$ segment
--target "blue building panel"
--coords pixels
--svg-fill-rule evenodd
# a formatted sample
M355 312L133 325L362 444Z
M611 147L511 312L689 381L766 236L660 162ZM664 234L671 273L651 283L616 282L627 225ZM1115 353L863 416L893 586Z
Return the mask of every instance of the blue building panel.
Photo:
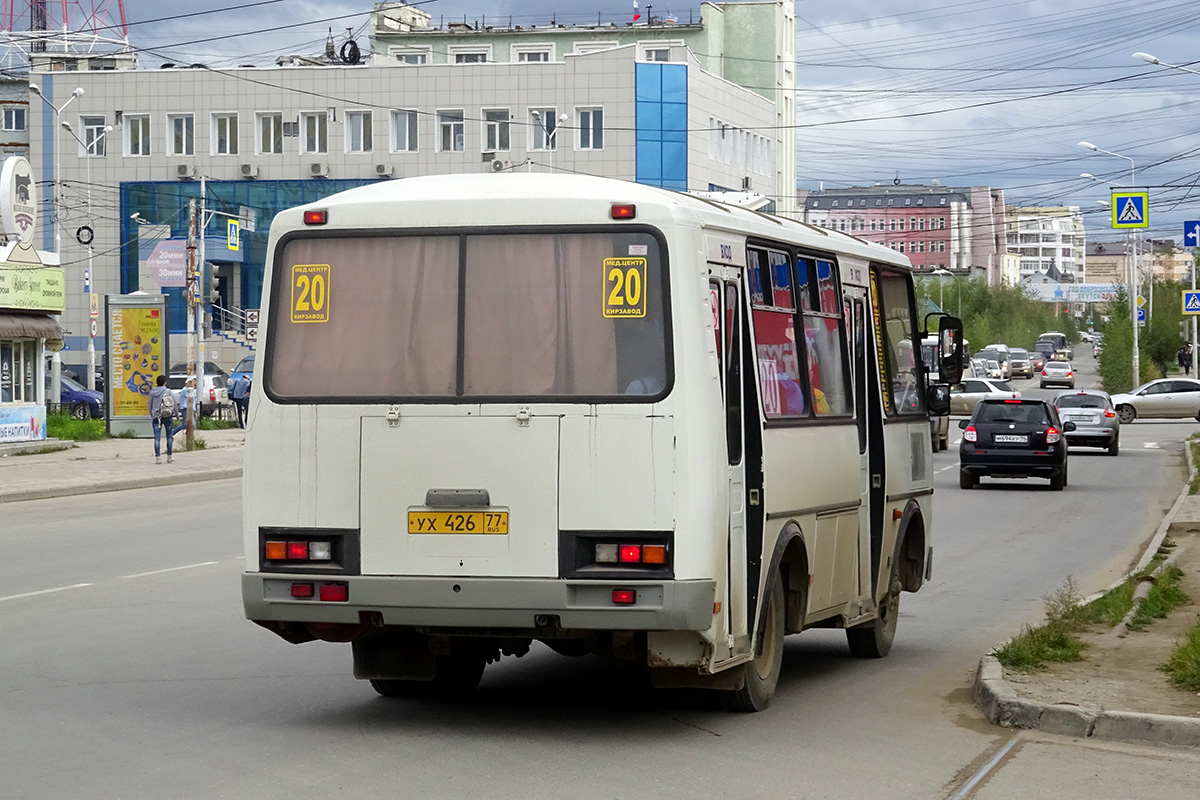
M683 191L687 188L688 92L688 67L682 64L640 63L635 67L636 128L636 182Z

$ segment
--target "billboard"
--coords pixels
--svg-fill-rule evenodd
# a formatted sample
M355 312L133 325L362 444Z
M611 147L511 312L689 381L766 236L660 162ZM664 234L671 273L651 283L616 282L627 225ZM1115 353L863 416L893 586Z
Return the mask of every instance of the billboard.
M148 405L148 396L158 377L169 370L165 300L164 295L124 295L106 297L106 333L110 344L107 355L107 400L109 433L131 430L139 436L152 436Z

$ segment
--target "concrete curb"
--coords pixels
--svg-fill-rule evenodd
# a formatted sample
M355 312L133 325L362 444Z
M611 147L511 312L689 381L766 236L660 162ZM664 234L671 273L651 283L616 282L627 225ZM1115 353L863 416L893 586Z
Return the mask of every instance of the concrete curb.
M1004 680L1002 667L995 656L986 655L981 658L974 687L975 705L992 723L1005 727L1031 729L1053 734L1101 740L1170 745L1200 748L1200 718L1133 712L1107 711L1068 704L1050 704L1023 698ZM1190 451L1190 440L1184 440L1185 459L1188 467L1188 479L1131 575L1143 570L1160 546L1188 495L1190 481L1196 470ZM1090 597L1090 601L1124 582L1128 575L1107 589Z
M85 483L46 487L0 494L0 503L56 498L106 492L236 478L240 478L242 474L242 467L232 467L190 472L179 472L150 477L144 477L107 481L103 483Z
M1200 747L1200 718L1093 709L1069 704L1049 704L1022 698L1003 678L1003 671L996 657L988 655L981 658L975 685L975 704L991 722L1005 727L1031 729L1053 734L1101 740Z

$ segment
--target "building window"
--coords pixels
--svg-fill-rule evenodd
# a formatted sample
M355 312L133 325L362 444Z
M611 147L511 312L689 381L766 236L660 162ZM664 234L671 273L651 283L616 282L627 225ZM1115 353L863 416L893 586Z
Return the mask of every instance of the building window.
M899 242L898 245L898 252L903 253L905 253L905 243L903 242Z
M346 147L348 153L370 153L373 149L373 138L372 134L373 114L369 111L352 111L346 113Z
M943 241L939 241L938 244L938 252L940 253L944 253L945 251L945 242Z
M194 156L194 114L185 114L183 115L168 115L169 141L169 154L173 156Z
M880 207L884 204L882 198L878 198L875 203L876 207Z
M896 220L891 218L888 222L889 230L894 231L896 230Z
M511 115L509 109L484 109L484 150L491 152L504 151L510 151L510 123Z
M939 226L938 224L939 229L945 229L946 225L946 221L945 218L940 218L939 221Z
M448 152L460 152L464 150L464 112L460 110L446 110L437 112L439 132L439 151Z
M310 154L323 154L328 152L328 112L314 112L302 114L303 138L303 152Z
M513 46L512 51L514 55L513 60L519 63L546 63L553 60L553 45L547 44L542 44L534 45L525 45Z
M870 230L872 231L876 231L877 229L876 220L872 218L870 225Z
M396 110L391 112L392 120L392 152L416 152L418 148L417 121L417 112L413 110Z
M530 139L529 150L551 150L556 149L556 137L555 133L557 124L556 108L546 108L530 109L529 123Z
M124 115L125 141L125 150L127 156L147 156L151 155L150 119L149 115Z
M492 62L490 46L483 47L477 46L457 46L451 45L447 52L448 61L457 64L474 64Z
M906 226L905 219L901 218L898 223L899 230L905 230L905 224Z
M21 403L32 404L38 402L36 387L36 376L38 345L36 340L2 340L0 344L0 403ZM54 402L58 402L58 397L53 397Z
M835 199L835 200L832 201L832 207L836 209L839 205L839 201Z
M101 116L82 116L80 121L83 132L83 148L80 155L86 155L90 157L102 157L106 155L107 141L105 117Z
M583 150L598 150L603 149L603 110L598 108L580 109L578 113L579 137L579 148Z
M258 154L283 154L283 126L282 113L262 113L257 115L258 149Z
M419 66L429 63L430 48L394 46L388 48L388 53L395 58L398 63L406 65Z
M238 114L213 114L213 155L235 155L239 154L238 131Z
M22 108L5 108L4 113L3 130L8 131L22 131L26 130L26 109Z
M573 47L574 54L585 54L597 52L614 48L620 46L619 42L615 40L609 41L576 42Z
M919 229L923 231L925 228L926 222L925 218L919 218L918 222L919 224Z

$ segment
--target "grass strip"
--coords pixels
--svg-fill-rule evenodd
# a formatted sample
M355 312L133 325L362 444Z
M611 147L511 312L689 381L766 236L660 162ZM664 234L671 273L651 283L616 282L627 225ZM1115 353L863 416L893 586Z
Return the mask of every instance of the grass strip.
M67 413L47 414L47 421L46 430L49 437L62 440L83 441L95 441L107 438L104 421L92 419L74 419Z
M1191 449L1192 463L1194 470L1193 475L1189 483L1189 495L1195 495L1200 493L1200 440L1196 439L1198 435L1194 434L1189 441L1189 446Z
M1159 668L1167 674L1173 684L1180 689L1190 691L1200 691L1200 616L1196 623L1185 635L1183 640L1167 662Z
M1024 630L995 652L995 656L1006 669L1019 672L1034 672L1045 668L1047 661L1070 662L1082 660L1085 643L1063 624L1050 623L1039 627L1025 626Z
M1175 608L1190 601L1179 585L1183 574L1179 568L1172 566L1164 570L1158 577L1144 601L1139 605L1138 610L1127 626L1132 630L1142 630L1156 619L1163 619Z

